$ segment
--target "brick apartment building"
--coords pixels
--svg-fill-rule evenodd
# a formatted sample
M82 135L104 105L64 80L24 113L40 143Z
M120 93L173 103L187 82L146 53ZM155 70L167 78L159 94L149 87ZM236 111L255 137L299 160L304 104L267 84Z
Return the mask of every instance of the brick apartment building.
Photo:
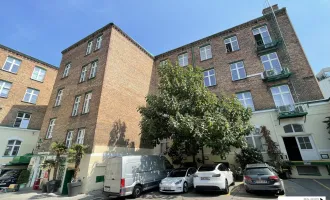
M57 67L5 46L0 45L0 62L1 66L0 75L0 133L1 135L0 164L5 164L12 160L12 156L21 156L27 153L31 153L35 146L50 97L57 73Z
M153 57L126 34L113 24L109 24L93 33L64 50L62 60L43 123L40 136L44 140L43 145L39 151L44 153L49 151L49 146L52 141L63 141L69 146L75 142L89 145L90 151L82 160L80 175L84 184L84 192L102 188L103 184L97 177L103 177L106 158L113 155L134 153L135 150L127 150L127 146L136 148L140 147L139 128L140 115L137 111L137 107L145 105L145 96L149 93L156 91L157 81L156 67L168 61L177 62L183 67L187 65L199 66L204 69L204 84L214 93L224 93L236 95L243 105L253 110L252 122L256 127L256 131L246 138L249 145L257 147L265 154L264 143L257 128L262 125L267 127L272 133L272 137L279 145L285 159L297 161L296 165L300 165L305 160L321 160L320 154L329 154L330 152L322 137L317 137L327 130L321 122L320 129L313 129L317 114L320 110L329 109L328 103L319 101L323 96L289 18L285 8L280 9L274 5L276 19L269 8L264 9L262 16L237 26ZM302 175L310 172L324 174L326 167L311 166L297 166L292 176ZM233 153L224 158L212 155L206 150L210 162L224 162L234 163ZM159 153L158 149L154 151L143 149L144 153ZM289 146L299 147L300 152L294 151ZM116 143L121 140L121 144Z

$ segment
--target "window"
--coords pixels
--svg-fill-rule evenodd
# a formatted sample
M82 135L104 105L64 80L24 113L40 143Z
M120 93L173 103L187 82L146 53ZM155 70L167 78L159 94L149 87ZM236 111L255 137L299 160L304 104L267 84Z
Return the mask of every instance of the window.
M52 135L54 128L56 120L56 118L50 120L46 135L46 139L48 139L52 138Z
M31 77L31 79L42 82L44 79L46 72L46 70L42 68L38 67L35 67Z
M169 146L168 143L170 142L166 139L163 139L160 143L160 153L165 154L166 153Z
M82 113L84 114L89 112L90 108L90 103L92 95L91 91L89 94L88 92L85 96L85 97Z
M235 36L228 38L224 40L224 42L226 46L226 50L227 52L231 52L239 50L239 48L238 41L236 36Z
M85 79L87 71L87 66L84 66L82 69L79 81L80 83L85 81Z
M94 61L93 63L92 61L90 74L89 76L89 79L94 78L96 75L98 65L98 61Z
M96 50L97 50L101 48L102 39L102 35L98 37L96 41L95 51Z
M320 172L317 166L296 166L297 170L299 175L311 175L316 176L314 175L321 176Z
M21 61L15 58L11 57L7 57L6 61L2 69L9 72L16 73L17 73L21 63Z
M241 79L242 79L246 78L246 74L243 61L239 61L241 62L238 62L230 64L232 79L234 81Z
M7 98L12 84L11 83L6 81L0 80L0 97Z
M251 93L249 92L243 92L241 93L237 93L236 95L238 99L245 108L251 108L253 112L255 110L253 102Z
M214 69L209 69L211 70L207 70L203 72L204 76L204 85L207 87L216 85L216 80L215 73Z
M308 136L304 137L297 137L298 139L299 144L301 149L313 149L312 146L312 145Z
M62 77L63 78L68 76L69 74L70 69L71 67L71 63L68 63L65 67Z
M206 60L212 58L211 45L206 45L208 46L200 47L200 55L201 61Z
M265 71L274 71L275 76L276 75L281 73L282 69L282 68L277 55L275 51L274 53L272 53L261 56L261 60Z
M26 128L27 128L30 120L31 115L28 113L19 112L17 115L15 122L13 126L13 127Z
M62 97L63 95L63 90L65 89L60 89L60 91L59 89L56 97L55 104L54 106L60 106L61 104Z
M262 137L260 133L261 129L259 127L255 127L253 131L249 135L245 137L247 142L248 146L256 148L260 151L261 151L265 150L263 149L262 140L261 142Z
M27 88L26 92L24 96L23 101L26 102L36 104L39 93L39 90L34 89L30 88Z
M72 143L73 135L73 131L72 130L67 132L66 143L66 145L69 149L71 147Z
M188 65L188 53L185 53L178 56L179 65L183 67Z
M76 116L78 113L79 106L80 102L81 96L77 96L75 99L72 112L72 116Z
M303 126L299 124L289 124L284 126L283 126L285 134L286 133L292 133L299 132L303 132Z
M253 34L256 41L257 45L263 45L268 44L272 42L272 40L269 33L266 25L264 26L253 29Z
M271 90L272 94L275 104L277 107L282 106L289 105L293 105L294 103L291 93L289 89L288 85L282 85L280 86L272 87Z
M160 61L159 65L162 66L166 66L168 64L168 60L167 59L165 60Z
M21 145L21 141L19 140L9 140L5 151L4 156L16 156L18 153Z
M85 129L83 128L82 128L78 130L77 140L76 143L79 144L83 144L84 142Z
M93 41L89 41L87 45L86 54L87 55L91 53L92 49Z

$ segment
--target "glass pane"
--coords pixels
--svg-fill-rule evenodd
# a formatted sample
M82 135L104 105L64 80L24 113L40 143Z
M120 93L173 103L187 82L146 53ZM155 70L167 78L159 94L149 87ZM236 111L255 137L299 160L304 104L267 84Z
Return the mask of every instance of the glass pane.
M24 113L18 113L17 117L18 116L19 117L23 117Z
M298 139L299 143L303 143L304 141L302 137L298 137Z
M259 30L257 29L253 29L253 33L254 35L259 34Z
M212 70L209 70L209 74L212 75L214 75L214 69L210 69Z
M244 67L243 62L238 62L237 65L238 68L240 68Z
M291 94L290 94L286 93L288 94L283 94L283 97L284 105L292 105L293 103L293 101L291 97Z
M261 137L259 136L256 137L255 135L254 137L256 148L260 150L261 152L263 150L263 146L261 141Z
M18 145L22 144L20 143L22 142L18 140L17 139L15 144Z
M293 131L291 124L287 125L286 125L282 128L284 128L284 132L287 133L292 133Z
M13 65L11 72L16 73L17 73L17 72L19 68L19 66L17 65Z
M15 146L13 150L12 155L13 156L17 155L20 147L19 146Z
M230 39L233 41L237 41L237 37L235 36L234 36Z
M37 101L37 96L35 95L33 95L30 102L32 103L36 103Z
M209 77L211 78L211 85L215 85L216 83L216 81L215 76L214 76Z
M279 92L279 91L278 87L272 87L271 90L272 94L278 94Z
M238 43L236 44L238 45L233 45L233 50L235 51L239 50Z
M303 132L303 129L302 125L298 124L293 124L293 128L295 132Z
M305 143L306 147L306 149L313 149L311 143Z
M24 117L29 119L30 118L30 114L25 113L27 114L24 115L26 116Z
M234 70L232 72L232 80L238 80L239 79L238 76L237 72L238 71Z
M251 98L251 93L249 92L245 92L247 93L244 93L245 98Z
M207 77L208 75L208 71L204 71L203 73L205 78L206 75Z
M204 85L206 86L210 86L209 80L206 76L206 78L204 78Z
M269 63L271 62L265 62L263 63L265 71L271 70L272 68L271 64Z
M20 123L20 128L27 128L29 123L29 119L26 119L22 120L21 125Z
M248 146L253 147L254 147L253 140L252 142L252 137L246 137L246 139Z
M9 71L10 67L11 67L11 63L6 62L3 68L5 70Z
M236 64L232 64L230 65L231 69L231 70L235 70L236 68Z
M271 38L269 37L265 37L264 39L263 37L264 44L268 44L271 43Z
M237 71L239 71L239 74L241 79L246 78L246 76L245 69L243 68L241 68Z
M229 43L230 41L229 37L228 39L225 39L225 44Z
M268 55L270 56L269 57L272 59L277 59L277 54L276 53L272 53Z
M268 59L267 55L263 55L262 57L261 55L261 59L263 62L268 60Z
M287 85L283 85L281 86L280 87L281 91L284 92L289 92L289 89Z
M10 155L11 149L12 151L12 146L7 146L7 147L4 154L6 157L6 155Z
M246 101L247 107L251 108L252 110L253 111L254 111L254 107L252 99L247 99Z
M303 143L301 143L300 146L301 149L306 149L306 145Z
M242 93L238 93L237 95L236 93L237 98L239 99L243 99L243 94Z
M263 32L267 31L266 27L265 26L261 26L263 27L260 27L260 31Z
M16 140L9 140L8 143L8 145L13 145L15 141Z

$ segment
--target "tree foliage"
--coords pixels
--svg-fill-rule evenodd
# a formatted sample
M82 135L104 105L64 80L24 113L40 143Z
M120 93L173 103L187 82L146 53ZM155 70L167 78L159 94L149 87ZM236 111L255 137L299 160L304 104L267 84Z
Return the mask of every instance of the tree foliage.
M263 158L261 153L258 149L250 147L244 147L246 148L242 148L240 153L238 154L236 154L236 163L237 161L240 165L243 170L245 168L247 164L262 163L263 163Z
M53 180L56 180L57 173L61 160L61 155L62 155L66 154L67 150L67 147L65 143L63 142L56 142L58 141L51 143L51 150L55 155L56 156L55 159L54 167Z
M328 133L330 134L330 117L326 117L326 120L322 122L325 123L327 124Z
M71 163L75 163L74 174L73 179L75 183L77 180L77 176L80 169L79 167L81 160L83 156L86 152L88 148L88 146L86 145L78 144L74 144L68 151L68 162Z
M172 139L173 143L168 152L175 152L172 150L178 150L186 155L191 156L195 159L195 155L198 153L202 146L206 146L212 148L212 153L221 156L225 156L230 150L231 146L239 148L246 144L244 138L253 129L249 122L252 113L249 109L245 109L236 98L230 97L223 95L218 97L203 85L203 72L201 68L192 66L182 67L170 63L158 67L159 81L158 90L157 94L147 95L146 100L147 106L138 109L142 116L140 124L141 128L141 138L143 142L155 146L163 140L168 138Z

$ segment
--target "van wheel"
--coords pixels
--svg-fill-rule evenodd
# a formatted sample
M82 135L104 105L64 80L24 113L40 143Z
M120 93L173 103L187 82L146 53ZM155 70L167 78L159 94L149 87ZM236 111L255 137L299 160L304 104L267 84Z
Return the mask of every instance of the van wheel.
M183 193L187 193L189 188L188 189L188 185L187 182L184 182L183 187Z
M225 187L224 194L228 194L229 192L229 188L227 178L225 182Z
M142 191L142 187L138 185L136 185L133 190L132 196L135 198L139 197L141 195Z

